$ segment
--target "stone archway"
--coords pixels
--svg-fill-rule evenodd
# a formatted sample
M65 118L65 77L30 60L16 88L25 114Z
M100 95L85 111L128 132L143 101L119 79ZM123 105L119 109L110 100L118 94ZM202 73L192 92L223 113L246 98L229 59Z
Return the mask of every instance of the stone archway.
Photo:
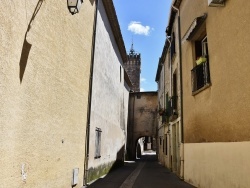
M130 93L129 104L128 121L128 125L127 130L128 128L127 137L127 158L132 160L136 159L136 152L137 142L139 138L144 137L149 137L156 138L157 118L157 92L137 92L135 93Z

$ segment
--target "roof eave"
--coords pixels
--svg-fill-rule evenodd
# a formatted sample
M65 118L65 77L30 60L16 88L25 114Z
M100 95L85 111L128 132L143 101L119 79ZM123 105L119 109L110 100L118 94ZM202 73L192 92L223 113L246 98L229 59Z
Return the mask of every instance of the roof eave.
M112 0L107 0L103 1L102 0L107 16L110 23L113 34L122 58L123 62L123 63L127 61L127 57L126 50L123 39L119 24L115 9L114 5Z
M171 36L172 30L173 25L175 18L177 12L176 11L173 7L173 6L179 9L180 5L182 1L183 0L173 0L173 2L170 9L170 14L167 29L166 27L166 32L167 36Z

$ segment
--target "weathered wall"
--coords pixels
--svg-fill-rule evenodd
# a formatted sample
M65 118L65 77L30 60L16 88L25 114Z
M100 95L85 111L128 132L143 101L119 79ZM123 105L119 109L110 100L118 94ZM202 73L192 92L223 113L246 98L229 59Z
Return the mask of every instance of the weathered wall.
M125 138L125 156L126 156L127 140L128 132L127 134L128 126L129 118L128 120L129 108L129 94L130 88L128 84L127 85L126 80L124 84L123 99L124 108L123 121L125 121L121 124L124 124L124 128L125 132L124 130Z
M170 64L170 49L168 49L166 53L166 58L164 64L165 77L164 81L165 87L165 99L166 97L167 93L170 99L172 92L171 78L172 80L172 72ZM166 167L171 168L170 161L171 157L170 148L170 144L169 129L169 122L165 124L164 133L164 151L165 151L163 155L164 156L163 158L164 162L163 162ZM168 101L165 101L165 106L167 102ZM168 150L166 153L166 149ZM167 143L167 148L166 146Z
M107 173L113 166L122 164L124 159L124 154L126 123L125 119L127 114L124 110L128 108L128 90L124 88L124 71L122 66L123 62L115 40L113 31L111 29L111 24L108 18L102 1L99 1L97 23L95 57L93 79L93 84L91 108L90 137L90 143L88 172L88 179L89 181L97 178ZM101 157L96 159L95 158L95 129L100 127L102 131L101 136Z
M140 92L140 82L141 64L141 57L139 53L134 52L134 51L132 48L130 52L127 56L128 61L124 63L124 67L132 83L131 91L132 89L135 92Z
M157 92L138 92L136 93L130 93L129 102L129 116L128 133L128 137L127 141L128 145L128 152L129 158L134 159L135 159L135 153L136 141L141 137L148 136L156 138L157 118Z
M2 0L0 8L0 38L1 42L0 49L1 60L0 67L0 139L1 156L0 163L1 169L0 178L2 187L71 187L72 172L73 168L79 168L79 182L76 187L82 187L85 149L85 140L87 105L92 36L94 13L94 5L92 1L85 0L80 13L73 16L68 12L66 1L54 1L50 0L42 1L16 1ZM23 165L23 176L21 175ZM26 176L26 180L21 180Z
M164 65L160 65L159 64L158 69L161 69L158 82L158 93L157 91L158 96L157 119L157 140L158 150L157 155L158 153L158 160L162 163L160 164L164 164L164 151L163 153L164 147L164 130L165 122L162 121L162 118L165 118L161 115L159 115L159 110L163 108L164 110L165 108L165 103L166 105L165 98L165 88L164 84L165 80L165 63ZM160 61L159 63L161 63Z
M159 125L163 126L159 130L159 136L161 136L162 144L159 149L159 157L162 163L180 176L182 177L180 167L181 169L181 147L179 147L181 144L181 137L182 133L180 128L181 126L181 97L180 64L179 35L178 14L175 14L173 10L170 10L170 17L175 16L174 18L169 20L169 28L173 28L167 32L168 36L166 40L160 60L164 61L162 67L162 71L158 85L164 88L159 88L158 92L159 98L159 102L165 110L166 121L163 124L162 119L163 116L160 117ZM175 101L176 101L177 108L170 108L175 106ZM167 105L166 106L167 101L172 101ZM169 100L172 98L176 100Z
M250 180L248 176L250 161L249 162L250 154L249 150L250 148L250 142L225 142L223 143L194 143L184 144L185 151L184 162L185 181L186 181L198 187L203 188L220 188L224 187L231 188L239 187L242 188L246 188L250 187Z

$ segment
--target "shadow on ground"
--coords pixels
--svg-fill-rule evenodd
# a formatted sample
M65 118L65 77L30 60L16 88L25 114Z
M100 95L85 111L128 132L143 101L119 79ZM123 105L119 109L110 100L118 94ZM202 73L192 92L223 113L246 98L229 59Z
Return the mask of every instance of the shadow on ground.
M99 179L88 186L90 188L119 188L130 174L135 170L139 163L145 163L144 167L143 167L131 188L194 188L194 187L185 182L181 180L173 173L168 169L164 167L158 163L156 154L152 151L148 151L142 154L141 158L133 162L128 162L130 161L125 162L124 166L119 168L112 171L104 177Z

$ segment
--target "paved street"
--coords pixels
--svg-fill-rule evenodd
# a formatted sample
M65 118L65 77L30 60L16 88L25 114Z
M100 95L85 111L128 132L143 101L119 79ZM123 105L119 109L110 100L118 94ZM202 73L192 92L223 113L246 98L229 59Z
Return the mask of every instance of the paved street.
M166 168L157 163L156 155L143 155L141 159L134 162L126 162L124 166L120 168L113 171L106 176L97 180L93 183L88 186L90 188L195 188L190 185L179 179L176 175L172 173Z

